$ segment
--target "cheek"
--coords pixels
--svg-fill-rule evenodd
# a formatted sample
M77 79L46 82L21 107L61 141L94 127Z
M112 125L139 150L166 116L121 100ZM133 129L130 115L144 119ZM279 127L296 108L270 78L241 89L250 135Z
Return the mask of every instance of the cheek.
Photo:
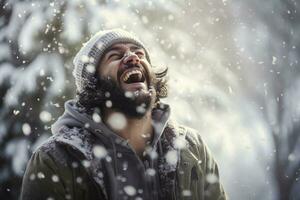
M156 78L153 68L149 65L148 64L147 68L145 68L147 75L147 76L149 80L151 85L155 84L155 80Z
M141 63L143 66L146 72L150 75L154 73L153 68L151 66L147 61L143 60L142 59Z
M99 72L100 77L105 78L110 77L115 80L117 79L117 67L115 67L112 65L107 65L105 66L101 66Z

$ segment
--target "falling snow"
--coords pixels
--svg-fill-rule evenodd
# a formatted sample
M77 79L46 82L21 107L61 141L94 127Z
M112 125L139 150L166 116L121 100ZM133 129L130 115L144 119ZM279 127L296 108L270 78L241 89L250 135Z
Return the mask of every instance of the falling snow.
M52 175L51 179L52 179L53 182L59 182L59 177L56 175Z
M22 130L24 134L25 135L29 135L31 132L31 127L28 123L24 123L22 126Z
M174 150L171 150L167 152L166 157L166 161L171 165L176 165L176 164L178 160L178 152Z
M119 130L123 129L126 125L127 123L126 119L124 115L120 113L114 113L109 116L108 121L107 121L110 126L111 127L115 130Z
M48 111L42 111L39 116L41 121L44 122L50 122L52 118L51 112L50 114Z
M129 185L128 185L124 187L124 190L126 194L130 196L134 196L136 194L136 190L133 186Z
M36 147L49 137L50 124L55 121L63 111L63 103L68 99L73 98L75 85L71 73L73 69L72 57L89 36L101 29L120 27L135 31L149 48L153 69L159 66L169 66L169 95L167 102L171 105L172 117L179 122L197 129L212 151L219 164L221 177L231 199L277 199L277 177L273 174L277 157L283 172L296 179L294 169L299 169L299 150L300 140L296 131L299 124L300 112L298 99L300 99L299 62L299 34L298 16L299 10L294 2L278 1L274 2L254 0L248 2L231 0L209 1L205 3L196 0L187 2L157 0L149 1L71 1L66 4L61 4L56 1L30 2L18 1L6 1L2 8L3 14L0 19L0 81L2 101L0 112L0 144L3 155L4 163L0 170L0 182L8 182L16 188L2 190L12 193L21 189L19 183L30 155ZM107 120L111 128L119 130L125 127L127 123L126 118L121 113L117 113ZM112 161L103 146L94 146L93 152L95 157ZM93 74L96 70L92 57L84 56L79 59L88 64L87 71ZM176 151L169 151L166 156L166 161L171 164L176 164L179 158ZM184 140L179 138L173 141L175 149L187 148ZM123 189L127 195L134 196L138 191L130 185ZM30 180L43 179L44 173L30 174ZM209 174L206 178L206 182L213 183L219 180L213 175ZM93 113L92 120L97 123L102 123L99 113ZM148 155L153 158L157 157L157 152L149 150ZM136 108L138 112L146 112L142 104ZM182 196L191 196L190 190L184 190ZM126 97L133 98L135 93L125 92ZM112 107L113 102L109 101L104 103L107 108ZM148 169L146 174L153 175L155 171ZM91 164L84 160L83 165L88 168ZM282 145L277 149L273 149L274 143ZM77 182L81 183L83 178L77 177ZM86 123L85 127L90 128L92 123ZM71 195L66 195L65 199L70 199ZM77 168L78 163L71 166ZM99 42L99 48L104 44ZM143 138L149 137L146 133ZM50 196L49 200L55 199Z
M213 184L217 182L218 181L218 177L214 174L207 174L206 177L206 181L209 183Z
M97 145L96 144L93 148L93 152L95 156L96 157L100 159L103 158L107 155L107 151L106 150L103 146Z
M45 177L44 173L40 172L39 173L38 171L37 176L39 179L44 179Z
M93 113L92 117L93 121L97 122L95 123L100 123L101 122L101 118L99 114L95 112L96 113Z

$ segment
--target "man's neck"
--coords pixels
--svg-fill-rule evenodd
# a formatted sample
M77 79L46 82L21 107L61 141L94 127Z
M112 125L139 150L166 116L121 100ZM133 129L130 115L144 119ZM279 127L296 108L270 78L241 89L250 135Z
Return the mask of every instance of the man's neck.
M121 129L117 129L110 125L108 121L111 116L116 113L115 111L111 110L106 110L104 119L104 123L117 134L125 139L129 141L129 143L131 146L139 156L141 156L145 149L146 145L150 142L151 142L153 135L153 130L152 123L151 110L150 110L141 118L130 118L125 116L126 118L126 123L125 127Z

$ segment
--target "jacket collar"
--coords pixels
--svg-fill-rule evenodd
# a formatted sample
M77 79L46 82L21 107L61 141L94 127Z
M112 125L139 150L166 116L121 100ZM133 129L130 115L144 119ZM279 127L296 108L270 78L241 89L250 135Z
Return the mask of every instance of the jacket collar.
M129 147L128 141L115 133L110 129L102 122L96 123L92 118L92 116L88 115L84 110L76 105L76 100L72 99L65 102L65 111L61 117L53 124L51 128L53 134L56 134L62 126L73 127L84 128L91 132L95 134L103 140L109 142L108 140L113 141L117 141L118 144L122 144L122 146ZM157 107L152 110L152 124L154 131L154 136L152 141L151 146L156 149L158 141L160 138L166 126L169 119L170 113L170 107L166 104L160 103Z

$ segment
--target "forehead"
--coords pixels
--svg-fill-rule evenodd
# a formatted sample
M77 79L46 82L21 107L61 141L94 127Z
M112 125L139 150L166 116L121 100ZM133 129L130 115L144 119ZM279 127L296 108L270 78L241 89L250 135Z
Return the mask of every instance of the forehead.
M111 51L120 51L125 50L123 51L130 50L135 50L139 49L143 50L144 49L140 46L132 43L119 43L112 45L109 49L108 47L107 53Z

